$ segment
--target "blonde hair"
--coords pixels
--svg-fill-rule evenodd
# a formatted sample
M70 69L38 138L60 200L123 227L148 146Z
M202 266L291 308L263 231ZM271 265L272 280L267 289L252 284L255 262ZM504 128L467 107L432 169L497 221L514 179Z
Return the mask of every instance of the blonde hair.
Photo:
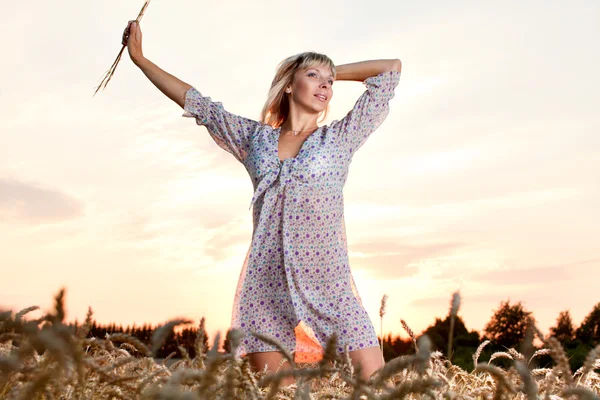
M314 52L304 52L289 57L281 62L278 66L268 94L267 99L260 116L260 122L276 128L280 127L285 121L289 114L289 104L288 99L284 92L285 88L291 83L295 74L299 70L303 70L317 66L324 66L330 68L335 80L336 71L333 61L326 55ZM320 113L320 122L325 119L329 110L329 105L325 110Z

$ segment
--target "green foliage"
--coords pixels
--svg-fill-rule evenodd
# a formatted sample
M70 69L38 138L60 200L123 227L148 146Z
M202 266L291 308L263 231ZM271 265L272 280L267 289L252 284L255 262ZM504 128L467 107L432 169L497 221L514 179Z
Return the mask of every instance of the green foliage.
M565 349L569 358L569 363L572 371L575 371L581 367L582 367L589 353L592 349L592 347L586 344L579 341L578 339L571 343L571 347Z
M576 332L576 338L585 344L591 347L598 345L600 342L600 302L594 306L592 311L587 315L580 326Z
M475 352L477 347L469 346L465 346L463 347L456 347L453 353L452 362L455 365L466 371L471 371L474 369L473 360L473 355Z
M550 334L555 337L564 346L572 341L575 337L575 330L569 310L559 312L559 315L557 319L556 326L550 328Z
M469 332L465 325L463 319L459 316L455 317L454 333L452 343L453 352L452 357L452 362L464 369L470 370L473 368L472 355L480 343L480 335L475 331ZM441 352L447 357L447 348L450 330L450 323L451 317L449 315L443 320L436 318L434 324L427 328L423 333L429 337L432 343L432 348Z

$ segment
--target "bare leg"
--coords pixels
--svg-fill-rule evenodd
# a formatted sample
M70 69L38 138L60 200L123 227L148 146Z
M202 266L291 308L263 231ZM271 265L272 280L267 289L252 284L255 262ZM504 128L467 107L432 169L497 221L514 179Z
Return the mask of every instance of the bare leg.
M267 366L267 375L273 374L280 370L287 370L292 368L289 362L285 362L279 369L279 365L283 357L282 353L275 351L269 352L260 352L247 354L250 363L251 369L254 372L262 371L266 364ZM284 378L281 382L282 387L295 383L294 376Z
M371 347L353 351L349 351L349 355L351 359L353 366L355 367L359 364L361 364L361 378L367 381L369 380L371 375L377 370L381 368L384 364L383 356L379 347Z

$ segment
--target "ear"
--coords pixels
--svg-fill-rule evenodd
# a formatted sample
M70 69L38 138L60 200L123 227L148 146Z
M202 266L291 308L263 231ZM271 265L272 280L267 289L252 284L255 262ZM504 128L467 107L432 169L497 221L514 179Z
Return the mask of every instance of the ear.
M287 94L291 94L292 90L292 82L290 81L285 87L284 92Z

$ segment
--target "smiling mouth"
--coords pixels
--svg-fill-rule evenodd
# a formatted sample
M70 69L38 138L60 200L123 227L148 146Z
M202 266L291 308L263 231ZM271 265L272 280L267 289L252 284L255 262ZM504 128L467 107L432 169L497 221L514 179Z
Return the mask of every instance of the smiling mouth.
M315 97L317 97L320 101L325 102L327 99L327 97L323 95L315 95Z

